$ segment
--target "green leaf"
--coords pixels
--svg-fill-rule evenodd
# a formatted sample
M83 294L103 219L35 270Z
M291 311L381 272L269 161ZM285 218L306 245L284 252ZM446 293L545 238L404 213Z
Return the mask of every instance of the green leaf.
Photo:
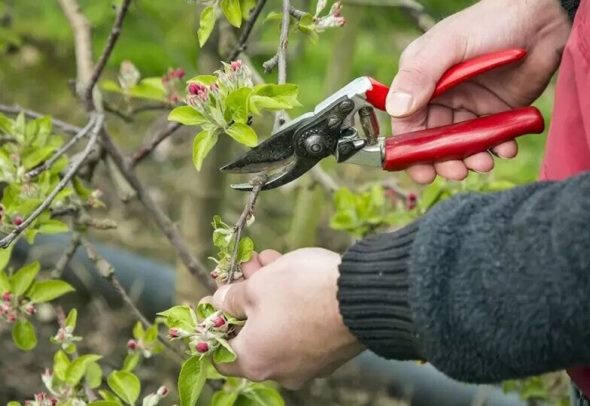
M34 120L36 122L38 130L36 136L33 141L33 145L40 146L44 146L47 142L49 136L50 136L52 128L52 118L49 116L45 116L38 119Z
M225 100L226 106L225 114L226 121L232 120L237 123L247 124L249 113L249 98L253 90L247 87L242 87L230 93Z
M192 310L187 306L175 306L165 311L157 314L166 318L166 324L168 328L176 327L191 331L197 326L191 314Z
M19 296L23 295L29 288L32 284L40 269L40 264L38 261L34 261L20 268L11 278L12 291L14 295Z
M240 28L242 20L242 15L241 8L239 0L221 0L220 5L223 12L230 24L234 26Z
M188 80L187 83L198 83L209 86L217 82L218 78L214 75L198 75Z
M53 279L55 280L45 280L34 283L27 295L32 302L39 303L48 302L75 290L69 283L61 280Z
M201 358L198 356L193 356L186 361L182 365L178 380L178 390L180 401L180 406L193 406L196 404L206 380L206 370L207 358Z
M102 379L103 373L102 369L99 364L95 362L92 362L87 365L85 376L85 382L91 389L95 389L99 387L102 383Z
M104 400L116 403L117 405L121 405L121 403L119 399L115 394L108 390L103 389L97 391Z
M129 372L123 371L114 371L108 376L107 381L108 385L114 393L118 396L125 402L130 405L134 404L138 397L140 392L140 382L137 376Z
M29 351L36 347L37 343L37 339L35 329L31 323L27 320L19 319L14 325L12 329L12 337L13 341L17 348L24 351Z
M157 324L154 324L148 328L145 333L144 342L147 344L151 344L157 340L158 332L158 328Z
M6 248L0 249L0 270L1 270L5 269L9 262L11 257L12 251L14 244L13 244ZM1 280L0 282L0 290L2 289Z
M258 141L257 135L253 129L249 126L245 124L241 123L235 123L226 129L226 133L238 142L245 145L249 147L253 147L257 145Z
M91 354L87 354L79 357L73 360L69 365L66 372L65 380L69 385L73 386L77 385L85 374L89 364L94 362L102 358L100 355Z
M285 403L280 394L277 390L267 385L259 384L252 385L252 391L248 394L251 394L257 405L264 406L284 406Z
M138 340L140 340L144 338L145 332L143 325L140 321L137 321L133 328L132 333L134 338Z
M254 87L254 90L250 99L250 108L255 112L261 109L274 110L290 109L290 108L301 105L300 104L297 99L298 93L298 86L294 84L261 84Z
M238 396L239 396L238 392L232 391L233 392L222 391L215 392L211 400L211 406L233 406Z
M88 406L120 406L120 402L105 400L98 400L96 401L90 402Z
M11 289L9 278L3 270L0 270L0 294L2 294L5 292L9 292Z
M12 129L14 124L13 120L9 119L9 118L2 114L0 114L0 132L7 135L13 135L12 133Z
M213 304L209 302L209 298L204 298L197 304L196 308L196 312L198 319L202 321L217 311L213 305Z
M106 91L123 94L126 95L124 96L160 101L165 101L166 92L161 82L161 78L157 77L152 78L147 78L143 79L136 85L128 89L123 89L115 82L111 80L106 80L101 83L101 88Z
M21 404L19 402L15 401L10 401L5 405L8 406L21 406Z
M281 21L283 13L274 11L271 11L266 17L264 21L264 22L275 21Z
M168 120L181 123L181 124L189 126L194 125L199 125L207 122L207 120L198 112L190 106L180 106L175 108L170 112L168 116Z
M15 122L14 123L13 130L13 134L18 141L22 143L25 141L25 135L26 123L25 116L24 112L20 112Z
M228 363L232 362L236 360L237 356L227 341L218 337L217 341L222 345L216 349L213 355L213 359L215 363Z
M67 316L65 320L65 324L67 327L71 327L73 330L76 326L77 318L77 311L74 307L74 309L71 309Z
M25 169L29 170L35 167L48 158L52 155L54 151L54 147L48 146L50 147L35 147L27 148L23 154L22 163Z
M254 249L254 244L253 240L249 237L245 237L240 240L238 247L238 256L239 262L246 262L250 260L252 256Z
M66 377L66 373L69 365L70 365L70 359L64 351L60 350L54 354L53 366L53 370L56 377L65 382Z
M128 372L132 372L137 366L141 358L139 352L134 352L127 354L127 355L124 360L122 370Z
M194 137L193 144L193 163L198 172L200 171L203 162L205 158L218 141L218 134L216 130L203 130Z
M38 229L39 233L50 234L64 233L69 231L69 226L65 223L59 220L54 219L50 219L43 222ZM68 191L71 192L71 190Z
M216 19L215 14L215 10L213 6L206 6L202 11L200 15L198 32L197 33L200 47L203 47L210 35L215 25L215 21Z
M243 20L247 20L249 19L250 11L254 8L256 4L256 0L241 0L240 2L241 12Z

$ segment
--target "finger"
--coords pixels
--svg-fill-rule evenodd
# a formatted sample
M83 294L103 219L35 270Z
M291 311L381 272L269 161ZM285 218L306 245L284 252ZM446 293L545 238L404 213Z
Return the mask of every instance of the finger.
M494 167L494 161L492 157L489 152L482 152L471 156L464 159L464 163L467 168L476 172L482 173L491 171Z
M218 372L225 376L236 376L243 377L247 374L243 365L244 357L244 353L242 344L244 339L241 339L241 334L248 334L247 322L243 327L239 334L228 342L233 351L236 353L236 361L229 363L214 363L214 367L218 370Z
M213 299L213 303L216 308L228 313L239 319L245 319L247 316L247 310L250 300L247 293L246 286L247 281L235 282L230 285L225 285L219 288L214 294Z
M508 159L512 158L516 156L518 152L518 147L517 142L513 140L498 145L492 149L493 153L494 153L501 158Z
M446 31L442 33L437 33L432 30L410 44L402 53L399 64L399 70L394 79L387 97L386 106L387 112L394 117L406 117L426 106L434 91L436 84L444 72L453 65L462 61L465 46L463 39L458 35L452 32Z
M240 265L245 278L247 279L250 277L264 265L261 263L260 256L261 255L256 252L254 252L250 260Z
M428 112L428 116L426 126L427 128L431 128L444 126L453 123L453 110L445 106L433 104L429 106Z
M447 161L436 162L434 165L436 172L440 175L448 179L457 181L465 179L468 175L468 170L463 161L459 160L451 160Z
M282 256L283 255L279 252L275 250L271 249L268 249L261 252L260 252L259 256L259 260L262 266L266 266L272 263Z
M453 122L455 123L459 123L465 121L466 121L477 118L477 116L473 113L469 111L463 110L454 110L453 113Z
M409 167L406 171L413 181L420 184L428 184L433 182L436 177L436 172L434 166L429 164L417 164Z

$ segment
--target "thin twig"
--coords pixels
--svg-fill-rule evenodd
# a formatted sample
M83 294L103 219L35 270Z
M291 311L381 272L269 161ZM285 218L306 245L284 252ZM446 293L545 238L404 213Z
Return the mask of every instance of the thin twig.
M0 112L2 112L11 115L17 115L22 112L26 117L34 119L45 117L45 116L36 112L29 110L23 108L17 105L10 106L6 105L0 104ZM59 128L66 133L75 134L79 132L80 128L72 125L63 121L56 119L52 117L52 125Z
M122 25L132 0L124 0L120 6L114 23L111 30L104 49L92 72L89 82L85 90L84 99L88 106L92 106L92 92L109 58L120 35Z
M81 242L81 237L79 233L74 233L70 242L68 246L62 255L57 261L54 268L51 273L52 278L60 278L73 257L77 250Z
M228 284L233 282L238 260L239 244L242 232L244 228L253 214L255 205L259 194L268 178L267 174L262 174L253 179L250 183L253 187L252 191L249 194L244 208L238 220L235 224L233 230L234 247L231 259L227 282Z
M134 116L140 113L151 111L168 110L172 107L168 104L163 103L153 104L148 104L142 105L129 109L125 112L120 111L118 108L112 106L105 102L104 105L104 110L118 117L124 121L130 123L134 121Z
M98 253L95 246L87 239L81 236L81 244L85 247L88 258L94 263L100 276L108 282L110 283L113 288L135 315L140 322L147 328L150 328L152 325L130 297L116 276L115 271L111 264ZM165 346L172 352L178 361L182 361L183 359L176 349L170 345L166 337L158 330L158 336L163 344Z
M246 50L248 40L253 28L265 5L267 0L258 0L256 6L252 11L249 18L242 31L236 47L229 56L228 59L230 61L235 60L240 54Z
M94 126L90 134L90 138L84 150L78 160L69 168L60 181L49 195L44 200L23 222L7 235L0 240L0 248L6 248L49 207L59 192L64 189L80 168L92 151L97 141L99 133L103 125L105 115L97 114Z
M113 142L109 134L105 131L102 132L102 144L108 154L112 157L113 161L123 176L136 192L138 200L143 204L162 232L168 239L191 274L197 277L201 282L205 286L213 289L214 287L206 267L195 257L192 254L188 245L179 232L176 226L170 219L156 204L147 192L123 154Z
M289 14L294 18L298 20L302 20L300 19L307 14L306 12L295 8L296 7L290 6L289 10Z
M49 168L64 154L71 148L82 138L87 135L87 134L93 126L96 118L92 116L88 123L79 131L65 144L59 149L53 155L42 164L30 170L27 174L28 178L33 178L37 176Z
M145 144L138 148L138 149L132 156L130 162L130 166L133 168L140 162L144 159L163 141L170 136L180 128L183 126L178 123L172 123L158 133L149 141Z
M266 73L270 73L274 68L278 66L278 83L281 84L286 82L286 63L287 55L288 37L290 21L290 11L291 9L290 0L283 0L282 5L283 5L282 10L281 28L279 42L276 54L270 59L263 63L263 68Z

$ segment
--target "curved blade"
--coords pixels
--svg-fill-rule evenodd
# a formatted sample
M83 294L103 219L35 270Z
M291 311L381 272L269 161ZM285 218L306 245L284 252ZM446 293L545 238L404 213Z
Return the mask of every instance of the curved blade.
M319 159L294 159L284 168L286 169L270 179L262 186L261 190L269 190L286 184L298 178L308 171L320 161ZM241 184L235 184L230 186L234 189L242 191L251 191L253 188L252 184L245 183Z

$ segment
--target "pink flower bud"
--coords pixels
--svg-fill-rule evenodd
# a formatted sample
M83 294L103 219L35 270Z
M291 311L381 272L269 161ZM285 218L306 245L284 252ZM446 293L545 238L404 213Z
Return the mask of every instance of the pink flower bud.
M16 312L12 312L7 315L7 321L10 322L15 322L17 320L17 316Z
M138 345L137 341L133 339L129 339L127 343L127 347L128 349L133 351L137 349Z
M225 325L226 321L224 317L223 316L219 316L213 320L213 326L217 328L219 328Z
M50 399L51 403L52 406L56 406L58 402L58 399L53 397Z
M190 83L188 86L188 92L193 95L202 95L202 94L207 92L207 90L206 86L199 83Z
M25 305L24 309L23 309L26 314L30 316L34 315L36 313L36 309L34 305L32 303L28 303L30 304Z
M2 298L3 302L10 302L12 300L12 296L11 292L7 292L9 291L3 293Z
M168 395L169 391L167 387L165 386L160 386L157 391L157 394L161 397L166 397Z
M230 63L230 67L232 71L236 72L242 68L242 64L243 64L241 60L235 60Z
M210 272L210 276L214 279L217 279L219 277L219 273L218 272L214 270L215 271Z
M22 217L19 215L17 215L13 218L12 223L16 226L20 226L23 222L24 221Z
M182 68L177 68L177 69L173 71L174 76L180 79L182 79L185 75L185 70Z
M415 193L409 193L406 198L406 206L408 210L411 210L415 208L417 204L417 197Z
M207 342L198 342L195 347L197 352L201 353L205 353L208 352L209 348L209 346Z
M172 339L181 337L180 336L180 333L178 329L176 328L170 328L168 332L168 337Z

